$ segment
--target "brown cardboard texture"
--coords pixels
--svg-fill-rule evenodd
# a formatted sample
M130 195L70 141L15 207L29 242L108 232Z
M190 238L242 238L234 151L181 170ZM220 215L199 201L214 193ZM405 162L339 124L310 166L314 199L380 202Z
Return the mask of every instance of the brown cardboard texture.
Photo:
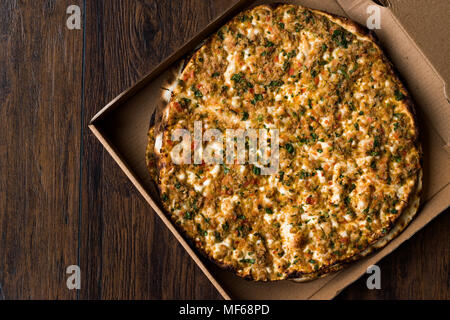
M225 299L330 299L366 272L367 268L391 252L449 206L450 192L450 154L445 150L450 136L450 106L445 95L443 76L448 75L449 67L440 64L439 58L427 59L421 47L427 45L427 38L420 36L411 36L408 31L414 32L418 29L406 22L411 9L404 10L406 0L390 1L392 7L382 7L369 0L321 0L286 1L348 17L364 25L368 17L367 8L372 5L379 9L381 14L381 29L375 30L386 52L400 73L415 101L421 131L424 154L424 171L423 202L417 216L403 232L383 249L349 266L341 271L313 281L304 283L296 283L292 281L282 281L270 283L251 282L241 279L230 272L221 270L213 264L199 256L180 234L158 204L158 194L148 174L145 162L145 153L147 141L147 133L151 116L158 102L161 85L168 76L171 68L184 56L245 6L271 2L259 1L253 2L244 0L239 2L218 18L135 85L120 95L106 106L93 118L89 127L169 229ZM416 10L426 10L426 4L407 2L411 6L423 7ZM423 21L424 24L436 23L434 21ZM450 23L444 19L441 23ZM413 39L419 39L416 43Z

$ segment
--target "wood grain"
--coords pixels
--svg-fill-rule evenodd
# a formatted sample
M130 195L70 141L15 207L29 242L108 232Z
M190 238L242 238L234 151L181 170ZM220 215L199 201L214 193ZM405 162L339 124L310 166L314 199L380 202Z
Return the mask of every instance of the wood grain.
M161 1L139 0L87 0L19 1L0 2L0 159L0 299L56 298L65 299L221 299L218 293L138 193L120 169L87 129L87 123L98 110L118 94L133 84L225 9L237 1L191 0L169 0ZM367 290L365 276L343 291L337 299L420 299L425 298L448 299L450 294L449 271L450 251L449 218L449 209L380 263L382 274L382 290ZM65 27L66 9L69 4L79 4L86 19L81 30L70 31ZM82 289L77 292L67 290L65 268L71 264L80 264L82 272Z
M0 2L0 204L0 296L6 299L52 299L56 298L71 299L76 297L76 292L67 290L65 269L69 265L78 264L78 229L80 142L81 118L80 119L82 64L82 30L69 31L65 26L66 7L81 1L4 1Z

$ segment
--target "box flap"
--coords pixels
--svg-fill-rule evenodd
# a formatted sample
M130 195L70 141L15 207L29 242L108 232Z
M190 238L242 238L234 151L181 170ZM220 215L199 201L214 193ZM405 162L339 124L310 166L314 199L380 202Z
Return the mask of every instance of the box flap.
M450 1L421 1L399 0L385 0L387 6L393 13L397 19L432 64L437 72L441 77L445 84L446 99L450 99L450 68L448 63L450 48L450 42L448 38L448 32L450 29Z

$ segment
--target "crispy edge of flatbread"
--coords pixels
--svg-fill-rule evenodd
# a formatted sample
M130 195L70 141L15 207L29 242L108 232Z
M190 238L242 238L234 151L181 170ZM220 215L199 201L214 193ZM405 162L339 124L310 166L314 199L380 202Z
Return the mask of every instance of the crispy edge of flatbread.
M160 90L159 98L157 101L151 117L148 132L148 138L145 156L146 164L152 180L158 188L158 178L159 172L158 161L162 144L162 137L165 127L165 119L167 116L168 109L173 90L177 84L178 78L185 66L185 59L182 59L175 64L172 68L168 70L168 75L162 84Z

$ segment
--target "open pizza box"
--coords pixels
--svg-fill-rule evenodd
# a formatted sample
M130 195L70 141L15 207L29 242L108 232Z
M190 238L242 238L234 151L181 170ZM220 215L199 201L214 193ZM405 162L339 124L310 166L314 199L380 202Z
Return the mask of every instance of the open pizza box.
M92 120L89 127L149 204L225 299L331 299L347 286L364 274L369 266L375 264L422 228L441 212L448 208L450 200L450 104L448 99L450 90L450 67L447 63L449 44L445 30L450 29L447 13L450 9L450 5L445 0L433 2L433 6L418 1L394 0L374 2L370 0L312 0L286 1L348 17L363 25L376 9L380 12L380 29L374 30L387 54L395 65L414 99L421 133L424 155L424 179L422 204L416 217L402 233L381 250L331 275L305 283L297 283L289 280L270 283L252 282L242 279L227 271L222 270L200 256L186 241L162 210L157 193L146 168L145 154L149 124L159 96L161 86L168 76L171 68L206 38L242 9L269 1L253 1L243 0L236 3L130 89L122 93L101 110Z

